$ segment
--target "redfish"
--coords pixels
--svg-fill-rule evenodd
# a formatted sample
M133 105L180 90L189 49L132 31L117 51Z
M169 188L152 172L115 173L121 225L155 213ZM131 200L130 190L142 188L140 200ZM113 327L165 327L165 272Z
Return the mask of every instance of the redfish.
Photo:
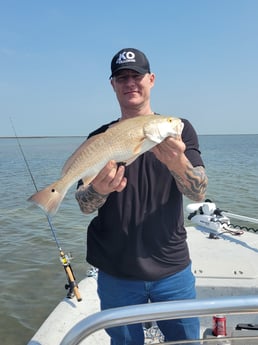
M124 120L120 121L114 125L110 126L105 132L93 136L82 143L68 159L64 165L62 171L61 178L55 182L31 196L28 200L35 203L44 210L47 215L54 215L57 211L69 188L80 179L83 179L85 185L88 185L98 174L103 167L111 160L129 165L142 154L160 143L169 136L177 138L181 135L183 128L183 122L178 118L152 114L150 115L142 115Z

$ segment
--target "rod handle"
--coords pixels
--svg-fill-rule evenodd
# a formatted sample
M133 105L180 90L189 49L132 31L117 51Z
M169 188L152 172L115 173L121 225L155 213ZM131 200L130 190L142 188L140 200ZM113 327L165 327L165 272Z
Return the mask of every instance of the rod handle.
M81 301L82 299L80 294L79 289L77 285L72 271L70 265L66 265L68 266L65 266L65 269L70 283L73 284L73 291L77 299L77 301Z

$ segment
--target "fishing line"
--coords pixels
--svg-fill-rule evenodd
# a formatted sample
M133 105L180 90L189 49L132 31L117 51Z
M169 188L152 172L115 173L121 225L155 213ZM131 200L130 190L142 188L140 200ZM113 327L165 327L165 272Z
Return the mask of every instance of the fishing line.
M60 245L56 235L56 231L52 223L50 216L46 213L45 213L49 226L58 249L60 254L60 260L64 268L67 275L68 280L68 284L64 285L67 290L69 287L69 291L66 297L71 298L75 294L78 301L81 301L82 299L78 290L78 286L75 279L70 263L70 256L66 255L62 249ZM37 185L24 152L18 136L12 120L10 116L10 119L11 125L15 135L17 142L28 172L30 176L36 191L37 192L39 191L37 187Z
M36 191L37 192L39 191L37 187L36 182L33 175L28 162L27 160L21 144L15 128L13 122L11 118L10 119L10 120L15 136L21 153L23 158L32 181ZM57 238L55 229L54 228L51 220L48 214L45 214L47 218L48 223L50 227L55 242L59 250L61 250L61 247Z

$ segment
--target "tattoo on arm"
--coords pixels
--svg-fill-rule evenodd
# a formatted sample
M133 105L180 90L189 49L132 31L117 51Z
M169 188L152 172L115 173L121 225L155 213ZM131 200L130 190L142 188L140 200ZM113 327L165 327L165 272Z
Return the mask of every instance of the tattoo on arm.
M95 211L101 207L105 202L106 201L109 194L105 195L100 194L94 190L93 186L91 184L87 186L80 186L78 190L76 191L75 196L82 212L86 214L89 214Z
M207 188L208 179L206 175L204 167L201 166L193 167L190 162L188 162L186 171L185 172L183 177L179 175L172 171L171 172L176 181L177 186L181 193L183 194L190 199L196 201L200 201L204 199L206 190Z

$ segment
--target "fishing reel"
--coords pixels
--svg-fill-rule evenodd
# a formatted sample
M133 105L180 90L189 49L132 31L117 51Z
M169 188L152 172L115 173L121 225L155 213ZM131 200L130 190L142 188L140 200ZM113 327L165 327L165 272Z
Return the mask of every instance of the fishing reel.
M60 260L63 266L65 266L69 265L71 261L73 258L71 253L66 254L62 251L60 251Z

